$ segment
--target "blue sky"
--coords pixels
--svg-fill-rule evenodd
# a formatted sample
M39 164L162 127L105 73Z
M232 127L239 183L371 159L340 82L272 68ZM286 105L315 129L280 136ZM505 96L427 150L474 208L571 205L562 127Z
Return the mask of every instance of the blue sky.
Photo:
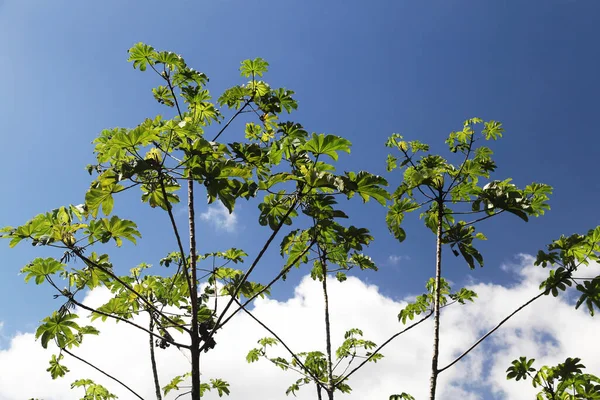
M535 180L555 186L550 213L527 224L509 216L481 226L490 239L480 247L486 258L486 267L471 272L453 256L447 257L448 277L460 285L470 280L511 284L511 276L499 268L502 263L511 262L518 253L533 253L560 234L583 231L600 223L597 198L600 188L596 164L600 142L595 121L600 93L599 2L568 0L522 1L275 1L261 0L253 2L230 0L165 2L0 0L0 114L4 115L0 136L3 165L0 175L4 187L0 210L0 225L19 225L34 215L62 205L81 203L90 179L83 167L93 161L91 142L101 129L117 126L132 127L151 115L170 112L156 105L150 92L157 79L132 69L125 50L138 41L182 54L190 65L211 77L209 88L216 97L224 88L241 82L237 70L241 59L263 57L272 65L266 81L296 91L300 110L291 117L309 130L344 136L353 142L352 155L341 157L340 168L385 173L385 138L395 132L432 144L434 149L444 150L444 137L472 115L504 122L506 137L494 145L499 178L512 177L519 186ZM347 207L355 224L369 227L377 238L368 252L380 266L380 272L360 275L395 299L419 291L433 271L433 236L414 218L406 224L409 239L397 245L384 227L384 209L354 200ZM10 251L4 242L0 248L0 311L4 335L30 329L54 307L49 290L24 284L17 271L32 258L49 252L24 245ZM111 253L124 271L141 261L158 264L158 259L173 249L165 215L142 205L133 197L117 203L114 211L137 221L144 236L138 248L130 247ZM247 203L237 209L238 232L215 231L210 225L199 228L202 252L240 246L253 255L257 240L269 232L256 226L255 203ZM275 289L277 298L287 298L304 273L295 273L288 284ZM278 267L274 254L258 277L269 277ZM403 256L395 266L389 260L389 256ZM400 176L386 175L393 186Z

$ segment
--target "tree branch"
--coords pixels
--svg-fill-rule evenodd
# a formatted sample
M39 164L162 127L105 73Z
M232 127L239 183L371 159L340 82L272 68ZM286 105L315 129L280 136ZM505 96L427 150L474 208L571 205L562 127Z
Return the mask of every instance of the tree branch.
M296 207L299 201L299 197L296 197L284 216L282 217L280 222L268 239L250 267L243 276L240 282L231 295L231 297L220 314L213 328L207 338L212 338L218 328L221 326L221 322L225 316L226 313L235 300L244 283L247 281L248 277L254 269L263 256L291 213ZM201 350L205 349L206 341L202 346Z
M282 269L280 273L274 278L265 286L246 301L237 309L229 316L222 321L221 326L225 325L229 320L250 303L263 293L265 292L284 275L290 271L294 264L304 256L314 244L316 240L314 240L291 262L290 262L288 266Z
M84 363L99 372L118 383L130 392L139 399L144 400L143 398L128 386L118 379L107 373L101 369L95 366L81 357L75 355L65 348L62 348L61 351L63 351L67 354L76 359Z
M440 373L454 365L468 354L484 340L492 334L498 329L513 316L527 306L545 294L545 291L535 296L519 307L496 325L494 328L489 331L484 335L476 342L474 344L448 365L438 370L439 374Z
M422 319L418 321L401 331L400 331L393 335L378 347L369 357L364 360L344 377L336 383L339 384L345 381L365 364L371 360L374 356L380 352L383 348L397 337L406 332L417 326L429 318L433 313L431 310L427 315L425 315Z
M300 359L278 335L274 331L261 321L248 310L235 298L235 302L239 305L241 310L242 310L256 322L278 340L288 352L311 378L315 381L316 384L324 388L325 388L323 384L316 376L312 374L310 370L304 365Z

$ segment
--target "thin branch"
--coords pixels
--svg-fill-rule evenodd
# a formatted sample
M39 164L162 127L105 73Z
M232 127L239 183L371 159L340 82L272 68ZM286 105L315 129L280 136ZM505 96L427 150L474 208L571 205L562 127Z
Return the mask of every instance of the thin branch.
M186 281L187 281L189 290L191 295L190 281L189 270L187 263L187 259L184 251L182 242L175 219L172 210L172 206L168 199L164 181L161 176L160 180L160 184L163 197L167 205L167 210L168 214L177 243L180 252L182 263L178 265L178 268L172 279L171 285L167 293L171 294L170 293L174 285L183 264L183 269Z
M211 338L215 333L217 329L221 326L221 322L225 316L226 313L235 300L245 282L263 256L278 233L283 226L286 220L295 208L299 201L297 196L290 207L268 239L248 270L246 272L241 279L239 284L234 290L229 301L228 301L207 338ZM203 350L206 344L206 343L202 347Z
M474 141L474 133L470 135L470 139L467 152L465 154L465 158L461 164L461 165L458 172L450 184L446 192L443 197L443 200L445 200L447 196L450 192L452 190L453 186L456 182L460 176L464 168L465 164L468 160L471 152Z
M248 106L253 99L253 97L250 97L250 98L246 100L245 104L236 112L222 128L213 139L213 142L217 140L220 136L229 126L236 117L242 113L244 109Z
M75 355L65 348L62 348L61 351L63 351L67 354L91 367L102 374L118 383L130 392L139 399L144 400L143 398L128 386L118 379L109 374L101 369L95 366L81 357Z
M298 262L309 250L314 244L316 240L313 240L293 261L289 263L289 265L281 270L279 274L275 277L266 285L259 291L247 300L237 309L229 316L222 321L221 325L226 324L229 320L245 307L259 296L265 292L284 275L288 273L296 262Z
M176 397L175 398L174 400L176 400L186 395L191 393L191 390L180 394Z
M468 226L482 221L493 217L505 211L504 209L501 210L494 213L478 219L463 224L463 226ZM447 230L442 232L444 234L448 232Z
M296 361L307 373L315 382L316 384L325 388L322 382L314 375L311 372L302 362L300 359L278 335L274 331L261 321L248 310L235 298L235 301L245 313L249 316L262 327L270 333L274 337L279 341L288 352Z
M180 118L182 119L182 113L178 102L177 97L170 79L170 75L166 71L166 66L162 65L164 66L164 75L160 74L167 83L174 100L175 105Z
M436 194L431 186L427 185L426 185L432 193L433 197L425 194L422 190L420 186L417 186L418 191L424 196L429 199L433 201L436 197ZM412 157L409 156L407 151L402 149L401 150L404 154L406 158L413 167L417 167L416 166L412 160Z
M449 212L445 212L444 215L468 215L477 214L488 211L486 210L481 210L477 211L467 211L461 212L455 211Z
M484 340L492 334L498 329L513 316L527 306L539 298L545 295L545 291L535 296L519 307L496 325L494 328L489 331L484 335L469 348L465 351L458 357L448 365L438 370L439 374L440 373L454 365L468 354Z
M79 307L91 312L105 316L126 323L135 327L149 334L158 339L163 340L177 347L186 348L190 347L187 345L178 343L171 339L164 337L153 332L127 319L95 309L91 308L76 300L70 296L62 295L68 297L71 302ZM176 327L180 327L182 325L176 325Z
M96 313L120 321L124 322L135 327L152 335L153 335L159 339L163 340L163 339L176 346L182 347L186 348L187 346L178 343L153 333L147 329L129 320L122 317L104 312L87 306L80 302L76 300L73 293L69 292L67 294L60 290L49 275L46 275L46 281L58 291L63 297L67 297L69 301L77 306L93 313Z
M365 364L371 360L374 356L380 352L383 348L397 337L406 332L417 326L429 318L433 313L433 311L431 311L421 319L403 330L398 332L392 336L378 347L369 357L364 360L344 377L335 384L339 384L338 385L346 380L353 374L358 370Z
M179 326L180 325L164 314L159 310L145 297L120 278L113 272L109 269L102 266L94 262L82 254L80 250L74 249L73 252L89 266L97 268L108 275L132 293L136 295L139 299L148 306L148 308L156 312L164 318L175 326ZM184 327L183 329L187 331Z

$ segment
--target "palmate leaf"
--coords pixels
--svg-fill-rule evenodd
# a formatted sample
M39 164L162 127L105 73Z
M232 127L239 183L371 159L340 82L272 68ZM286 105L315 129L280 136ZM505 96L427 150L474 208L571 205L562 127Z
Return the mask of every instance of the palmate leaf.
M205 74L195 70L191 68L184 68L180 66L175 73L172 78L172 82L174 86L185 87L190 87L190 85L195 84L198 86L203 86L208 82L208 78Z
M152 60L156 55L154 48L141 42L139 42L129 49L129 57L128 61L133 63L133 67L138 68L142 71L145 71L148 64L153 64Z
M53 354L50 361L50 367L45 370L49 372L50 372L52 379L55 379L59 377L63 377L69 370L67 367L61 364L60 363L64 356L62 354L57 357L57 356Z
M145 146L157 139L158 135L154 130L150 129L144 124L130 130L119 130L110 140L111 145L126 148L133 148L139 146Z
M169 88L162 85L152 89L153 96L157 100L159 104L163 104L171 107L175 106L174 97Z
M24 239L31 238L35 240L41 240L42 236L47 236L51 234L53 225L52 219L50 214L39 214L25 224L16 228L8 227L4 228L2 238L11 239L9 246L11 248L15 247L20 242Z
M473 291L469 289L463 288L461 288L458 292L448 295L451 299L456 301L460 304L465 304L466 301L474 302L474 299L479 296Z
M220 379L210 379L211 388L216 390L219 397L221 397L225 394L228 395L230 394L229 383Z
M418 204L408 198L404 198L397 200L395 199L393 204L390 206L386 215L386 221L388 228L397 240L401 242L405 240L406 236L405 230L401 226L405 213L408 212L413 211L418 208Z
M51 340L55 340L59 348L61 348L66 346L79 345L73 341L75 338L75 332L79 332L81 329L79 325L73 321L79 318L76 314L72 314L53 312L53 314L49 317L44 318L41 325L37 329L35 335L36 340L41 338L41 343L43 348L47 348L48 344Z
M287 225L291 225L293 217L297 216L297 212L294 210L288 213L292 204L292 200L291 197L285 195L285 191L280 191L277 195L271 194L265 196L263 203L259 204L259 209L261 212L259 218L259 223L263 226L268 225L272 229L276 229L279 223L283 220L283 223Z
M167 192L167 199L165 200L162 189L159 185L142 185L141 188L143 193L141 198L143 202L148 202L149 206L153 208L158 206L164 210L168 210L169 204L172 205L179 203L179 198L176 194L172 193L180 188L178 185L165 185L165 192Z
M372 198L382 205L385 205L390 196L388 192L381 186L388 186L387 180L380 176L371 174L365 171L361 171L357 174L350 172L346 172L345 187L343 192L347 194L348 198L354 197L354 194L358 193L365 203L371 198Z
M343 151L347 153L350 153L351 142L350 141L340 137L332 135L317 134L313 134L311 139L305 143L302 149L311 153L316 156L322 155L326 155L337 161L338 159L337 151Z
M117 399L117 396L108 391L104 386L95 383L89 379L81 379L76 381L71 384L71 389L79 387L83 387L85 390L85 396L80 400L102 400Z
M179 385L185 381L185 380L191 376L191 372L189 372L184 374L177 376L172 379L170 383L163 387L163 394L166 396L170 391L175 390L179 390Z
M103 214L109 215L112 211L114 205L113 194L125 189L122 185L116 184L111 185L98 188L92 188L87 191L85 198L85 203L91 215L95 218L97 215L101 206Z
M235 86L224 91L222 95L218 99L218 104L221 106L226 105L231 108L235 108L237 109L241 107L243 101L246 96L251 96L252 94L251 90L243 86Z
M517 382L522 379L526 380L529 374L536 371L532 366L535 360L536 359L529 359L529 360L525 357L520 357L519 359L512 362L512 366L507 369L507 380L516 379Z
M586 305L591 316L594 316L595 312L595 308L600 309L600 277L597 277L592 280L585 281L575 287L581 294L581 295L576 304L575 308L577 309L585 302Z
M122 219L116 216L112 216L110 220L106 218L102 218L102 224L104 231L110 238L114 239L119 248L122 244L122 239L127 239L136 245L136 236L141 239L141 233L137 229L137 225L133 221Z
M486 139L487 140L495 140L502 137L504 130L501 123L496 121L490 120L492 121L484 122L484 128L482 132ZM476 122L482 122L480 119Z
M36 258L28 265L21 270L21 273L26 273L25 282L29 282L33 278L35 278L35 283L39 285L44 282L46 276L55 274L59 272L64 271L65 264L61 263L53 258Z
M287 113L291 113L292 111L297 109L298 105L296 101L291 97L295 92L291 90L283 89L285 88L279 88L273 91L273 92L280 106L281 107L286 110Z
M182 57L175 53L168 51L160 51L155 54L155 62L158 64L164 64L167 68L172 69L183 67L186 65Z
M249 59L242 61L240 69L241 77L247 77L258 76L262 77L265 72L267 72L269 66L268 62L261 58L256 58L252 60Z

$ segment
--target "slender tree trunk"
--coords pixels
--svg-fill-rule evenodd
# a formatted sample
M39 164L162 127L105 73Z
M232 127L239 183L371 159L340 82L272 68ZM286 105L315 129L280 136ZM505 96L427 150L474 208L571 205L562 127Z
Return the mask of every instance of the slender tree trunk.
M149 338L150 356L154 383L156 395L157 400L162 400L161 390L156 361L155 357L154 338L152 334L149 334ZM151 312L149 311L150 320L149 325L149 331L153 333L154 323Z
M190 331L191 341L192 387L192 399L198 399L201 397L200 386L201 382L200 377L200 339L198 334L199 330L198 321L198 292L196 262L196 247L195 224L194 195L194 191L193 180L188 180L188 210L190 246L190 261L189 266L191 275L189 284L192 314Z
M327 284L327 270L325 260L325 255L323 255L321 262L323 277L322 284L324 299L325 322L326 340L327 366L327 374L328 380L326 389L329 400L334 400L334 394L332 356L331 335L331 331L329 309L328 295Z
M431 372L430 385L430 400L435 400L436 394L437 380L439 372L438 367L438 363L440 340L440 308L441 286L442 236L443 206L442 198L440 193L440 200L438 200L438 222L436 238L436 263L435 284L434 307L434 328L433 351Z

